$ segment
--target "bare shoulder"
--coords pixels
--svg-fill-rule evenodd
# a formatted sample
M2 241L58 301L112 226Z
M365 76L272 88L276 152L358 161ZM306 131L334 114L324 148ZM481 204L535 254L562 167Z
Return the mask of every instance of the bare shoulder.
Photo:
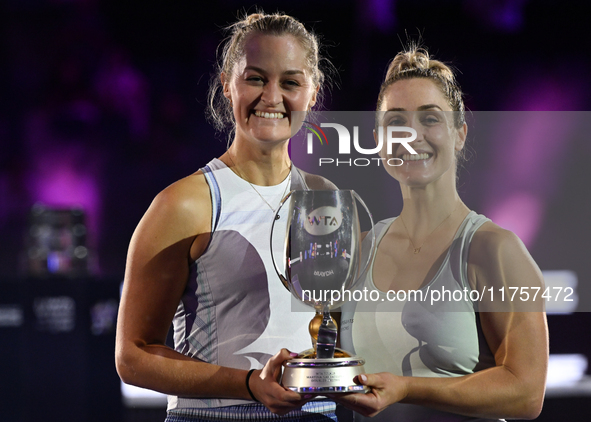
M468 264L472 271L472 275L476 277L477 284L482 285L483 280L487 285L502 284L508 286L517 286L526 284L538 285L542 283L542 275L537 265L524 244L516 234L491 222L487 222L475 233L470 246Z
M194 206L200 206L202 202L209 202L210 196L210 190L203 173L200 171L181 179L173 183L160 192L154 200L163 204L182 209L187 208L193 209Z
M305 172L304 170L298 169L303 177L308 187L313 190L338 190L338 187L329 180L321 176Z
M184 236L196 235L208 232L211 215L211 200L209 187L202 172L197 172L175 182L164 189L155 197L144 217L149 221L167 226L169 230L177 231Z
M470 256L472 260L478 260L475 262L490 262L492 257L497 257L510 256L514 254L520 255L529 254L525 246L519 237L514 233L501 227L490 221L483 224L475 233L470 246Z

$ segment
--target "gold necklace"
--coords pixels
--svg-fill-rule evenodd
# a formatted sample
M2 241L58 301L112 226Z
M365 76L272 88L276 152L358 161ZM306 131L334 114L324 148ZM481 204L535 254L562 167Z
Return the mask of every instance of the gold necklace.
M282 195L281 196L279 203L275 209L271 205L262 195L255 187L252 183L239 172L237 167L228 148L228 156L234 167L235 171L239 177L246 181L259 196L267 205L274 214L281 203L287 192L287 191L291 184L291 170L292 164L290 161L288 179L286 186ZM279 215L277 215L275 219L279 219Z
M418 254L428 238L457 210L458 205L456 205L456 207L445 219L441 221L441 223L426 236L425 239L422 244L418 247L416 247L412 239L405 223L403 219L402 214L400 216L401 221L405 229L407 236L409 239L414 250L414 254Z

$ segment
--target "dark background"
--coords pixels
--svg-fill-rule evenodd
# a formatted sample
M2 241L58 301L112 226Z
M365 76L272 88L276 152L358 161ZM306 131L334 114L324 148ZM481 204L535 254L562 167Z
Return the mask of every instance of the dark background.
M0 398L0 420L24 421L43 415L53 421L61 411L78 415L77 420L147 420L150 416L122 409L113 361L113 328L96 333L90 332L92 306L116 298L124 270L127 246L134 228L155 195L172 182L191 173L225 151L226 136L215 133L204 117L207 89L223 27L234 21L239 11L255 11L255 4L228 0L209 2L169 2L94 0L3 0L0 4L0 268L1 304L22 303L23 324L20 328L0 327L2 372L9 374ZM339 73L323 104L327 110L372 110L387 64L407 40L421 37L434 57L456 65L470 111L587 111L591 102L591 52L586 1L514 0L427 0L315 1L303 0L296 2L257 2L266 12L283 11L296 17L323 37L325 53ZM508 140L469 139L475 156L461 176L460 193L470 207L488 215L519 188L538 199L538 223L526 244L542 270L575 270L580 286L586 286L591 275L589 258L591 201L589 191L591 146L584 135L548 139L536 134L520 151L552 158L538 161L539 176L521 184L507 178L520 167L519 163L497 164L504 148L510 158ZM83 279L27 278L23 275L29 211L36 202L55 207L81 206L86 212L91 276ZM552 353L582 353L591 356L589 313L549 317ZM52 333L40 329L33 310L36 297L65 295L76 298L76 327L70 332ZM564 417L574 409L587 421L591 412L587 396L548 400L540 420L576 420L576 416ZM399 202L397 189L391 189L394 205Z

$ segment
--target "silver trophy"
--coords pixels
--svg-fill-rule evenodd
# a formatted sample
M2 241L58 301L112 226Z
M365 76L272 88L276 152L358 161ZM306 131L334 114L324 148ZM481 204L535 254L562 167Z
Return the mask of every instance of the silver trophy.
M372 257L375 244L375 236L372 236L371 250L365 263L361 264L361 250L360 227L356 203L356 198L367 211L373 228L373 221L366 205L353 190L298 190L290 192L285 198L276 213L271 232L271 252L274 265L281 281L296 299L315 309L316 315L309 324L313 347L300 353L297 357L284 362L282 386L299 393L339 393L367 391L366 387L353 383L354 376L364 373L364 360L336 347L337 327L329 312L351 298L351 291Z

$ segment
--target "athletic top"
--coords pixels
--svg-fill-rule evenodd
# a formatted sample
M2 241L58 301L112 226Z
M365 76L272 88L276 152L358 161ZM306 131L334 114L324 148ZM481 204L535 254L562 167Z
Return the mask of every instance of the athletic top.
M282 284L272 264L270 250L270 236L274 213L284 195L292 189L308 189L299 169L292 167L291 176L276 186L253 186L238 176L219 159L214 159L202 170L210 187L212 204L211 240L206 250L193 264L187 285L173 320L175 350L185 355L213 364L242 369L261 369L270 357L284 347L296 353L311 347L308 325L314 314L314 309L303 307L308 312L292 312L291 294ZM209 408L254 403L248 400L205 398L188 398L168 396L168 410L184 408ZM286 219L280 219L274 222L285 226ZM281 256L277 246L277 257Z
M488 346L481 329L476 304L470 298L471 289L467 276L468 255L472 237L481 225L490 220L483 216L471 211L460 226L437 273L428 284L413 292L387 293L377 289L373 280L374 259L363 277L363 281L358 290L367 289L363 302L350 302L343 306L341 329L341 344L344 349L354 352L366 360L365 373L388 372L402 376L435 377L454 377L470 374L495 365L494 357ZM439 420L452 421L490 421L442 412L421 406L396 403L377 415L372 421L389 421L394 420L402 422ZM378 222L374 228L378 245L395 218ZM370 235L364 239L363 252L368 254ZM356 414L356 421L366 419Z

